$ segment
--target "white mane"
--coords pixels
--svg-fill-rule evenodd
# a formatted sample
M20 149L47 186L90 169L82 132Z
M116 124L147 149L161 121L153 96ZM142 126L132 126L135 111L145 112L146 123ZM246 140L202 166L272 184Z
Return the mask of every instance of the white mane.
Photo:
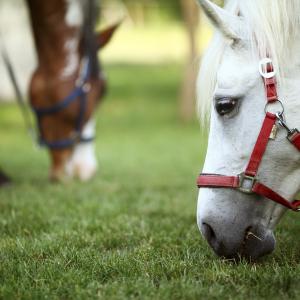
M286 67L291 66L291 62L295 62L295 55L299 56L299 53L294 53L295 45L300 35L300 0L228 0L225 8L233 14L240 14L247 25L247 34L254 52L259 53L261 57L266 57L268 52L272 59L276 70L278 74L278 80L281 81L286 71ZM211 105L212 96L215 89L217 72L226 44L225 39L217 32L203 60L197 86L198 96L198 109L200 117L203 122L209 119L209 113Z

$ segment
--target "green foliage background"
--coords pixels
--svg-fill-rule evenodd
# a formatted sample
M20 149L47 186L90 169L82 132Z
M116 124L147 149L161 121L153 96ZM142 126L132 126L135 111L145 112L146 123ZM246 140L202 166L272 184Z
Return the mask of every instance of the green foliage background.
M34 148L24 129L20 113L15 104L1 104L0 115L0 134L1 138L0 157L3 168L13 177L14 185L0 190L0 299L164 299L168 300L197 299L299 299L300 259L299 216L291 213L280 225L277 231L277 250L274 254L256 263L248 263L243 261L239 264L217 258L200 235L196 222L196 211L197 191L195 180L205 157L206 136L200 133L197 121L184 125L178 120L177 109L174 103L183 67L179 65L148 65L104 64L110 84L109 93L97 115L97 155L100 162L100 171L92 181L86 184L75 182L54 185L47 182L48 162L47 153Z
M180 21L182 20L181 5L180 0L125 0L121 1L126 4L129 11L133 13L133 16L135 10L137 6L144 11L145 14L151 18L151 12L152 14L154 9L158 15L162 18L166 18L168 19ZM219 5L223 5L224 0L212 0ZM104 5L109 3L112 0L101 0Z

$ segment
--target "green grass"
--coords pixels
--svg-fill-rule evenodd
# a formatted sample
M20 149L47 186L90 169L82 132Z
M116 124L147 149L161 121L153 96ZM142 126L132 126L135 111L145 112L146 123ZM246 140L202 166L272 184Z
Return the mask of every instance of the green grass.
M3 168L14 178L14 186L0 190L0 299L7 299L173 299L300 299L300 255L299 222L296 215L291 214L282 222L277 231L278 243L276 253L255 264L243 262L237 265L216 258L201 237L196 225L196 195L195 178L203 162L207 138L201 135L196 121L186 125L179 123L177 108L177 91L182 70L180 66L142 66L108 65L107 69L110 82L110 92L98 113L98 155L101 167L98 176L88 184L75 182L64 185L50 184L47 180L48 157L46 152L34 149L24 130L20 115L15 105L1 104L0 115L0 161Z

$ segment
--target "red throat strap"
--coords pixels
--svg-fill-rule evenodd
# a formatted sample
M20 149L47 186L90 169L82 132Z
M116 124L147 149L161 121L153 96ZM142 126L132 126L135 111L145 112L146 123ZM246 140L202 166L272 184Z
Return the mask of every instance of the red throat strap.
M298 130L294 130L294 132L290 132L292 133L288 136L289 141L300 151L300 132Z
M276 115L269 113L267 113L260 132L249 162L245 172L246 175L251 176L256 176L263 156L266 150L273 127L275 125L276 119Z

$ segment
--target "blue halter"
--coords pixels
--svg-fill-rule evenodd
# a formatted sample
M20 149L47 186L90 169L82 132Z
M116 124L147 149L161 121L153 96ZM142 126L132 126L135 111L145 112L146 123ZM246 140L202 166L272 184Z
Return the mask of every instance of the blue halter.
M69 148L79 142L84 143L92 142L94 139L94 137L86 137L88 138L82 136L82 126L84 122L84 118L87 106L87 95L89 91L89 87L87 82L90 76L90 62L89 58L86 58L81 74L73 91L62 101L50 107L46 108L32 108L36 115L37 119L38 128L40 133L39 144L48 148L58 150ZM79 101L79 114L75 122L74 130L74 134L70 137L64 139L53 141L48 141L45 139L43 137L41 125L41 119L45 116L52 115L57 113L65 109L72 103L77 100Z

